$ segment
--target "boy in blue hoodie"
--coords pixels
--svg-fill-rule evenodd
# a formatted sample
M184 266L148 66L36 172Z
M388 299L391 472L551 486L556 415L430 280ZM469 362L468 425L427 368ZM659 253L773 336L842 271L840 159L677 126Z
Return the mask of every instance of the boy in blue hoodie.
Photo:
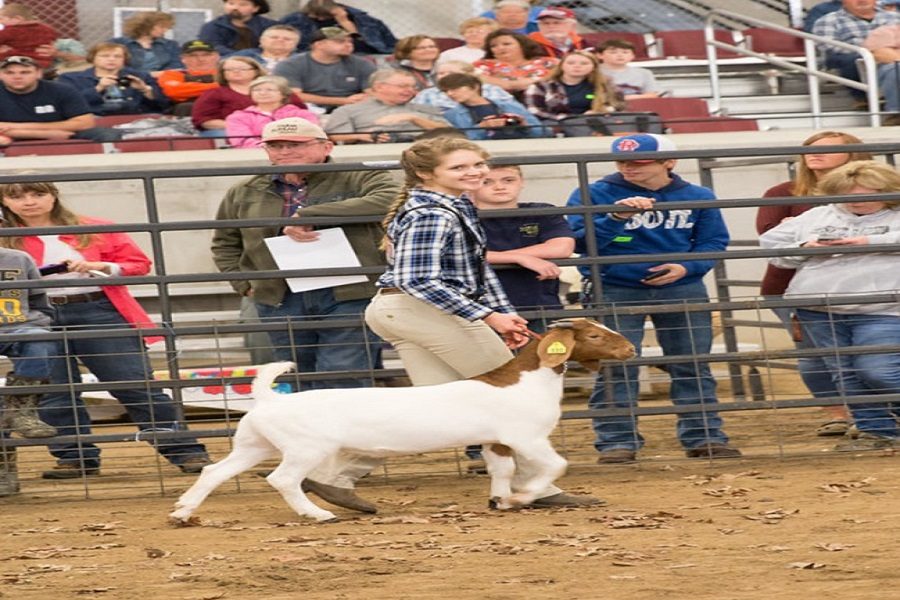
M600 256L721 251L725 249L730 237L718 208L665 210L663 203L715 199L712 190L688 183L672 172L676 163L675 159L629 159L632 152L675 151L675 145L667 137L651 134L635 134L614 139L611 152L623 155L615 164L618 172L589 185L591 205L622 205L623 211L593 215L593 225ZM688 260L676 262L637 262L601 266L602 302L616 307L708 302L708 294L701 278L714 266L714 260ZM671 379L670 397L676 405L698 405L698 411L678 414L677 434L689 458L729 458L741 456L738 450L730 447L717 412L716 384L707 363L669 363L665 367ZM607 325L621 332L640 350L646 318L651 317L663 355L709 354L711 348L712 331L709 312L656 313L649 309L639 314L615 314L607 317ZM593 419L600 464L633 462L644 441L638 431L636 414ZM606 399L604 378L599 376L588 406L595 409L635 407L638 395L638 367L612 368L612 405ZM576 250L584 254L586 221L582 214L568 218L576 237ZM568 206L583 206L578 189L569 197ZM590 275L590 267L579 267L584 277ZM588 296L587 301L600 301Z

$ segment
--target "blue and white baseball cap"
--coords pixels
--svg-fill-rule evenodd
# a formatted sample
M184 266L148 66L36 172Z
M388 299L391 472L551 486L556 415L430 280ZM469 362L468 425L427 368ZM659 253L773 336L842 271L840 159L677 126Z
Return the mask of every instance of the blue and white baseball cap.
M675 151L677 148L670 138L662 135L646 133L639 133L616 138L611 144L611 152L615 154L623 154L639 152ZM634 162L643 163L647 163L654 162L653 158L634 161Z

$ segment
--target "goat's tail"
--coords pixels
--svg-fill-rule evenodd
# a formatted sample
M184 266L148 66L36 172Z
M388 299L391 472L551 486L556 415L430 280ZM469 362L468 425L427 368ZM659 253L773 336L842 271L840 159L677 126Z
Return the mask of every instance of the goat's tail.
M258 369L256 377L252 383L252 394L257 403L277 396L271 388L277 377L295 368L295 362L281 362L269 363L264 365Z

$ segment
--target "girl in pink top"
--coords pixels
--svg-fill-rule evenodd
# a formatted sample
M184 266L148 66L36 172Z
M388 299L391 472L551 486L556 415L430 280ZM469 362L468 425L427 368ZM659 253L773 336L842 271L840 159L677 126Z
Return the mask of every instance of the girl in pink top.
M240 148L256 148L261 146L261 136L263 128L269 123L278 120L293 117L303 118L317 125L319 120L315 113L289 103L291 90L287 79L279 76L261 76L249 84L249 95L254 104L247 108L233 112L225 118L225 128L230 146Z

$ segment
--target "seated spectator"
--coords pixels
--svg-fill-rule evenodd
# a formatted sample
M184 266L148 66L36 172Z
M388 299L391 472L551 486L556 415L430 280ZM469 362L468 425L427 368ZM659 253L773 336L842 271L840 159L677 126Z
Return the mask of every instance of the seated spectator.
M551 6L542 10L538 16L538 31L528 35L541 46L547 56L559 58L572 51L581 49L585 46L582 39L576 32L577 23L574 12L570 9L556 6Z
M396 62L391 67L408 71L415 78L418 91L435 85L434 68L440 52L437 44L433 38L425 35L414 35L400 39L396 44L393 56Z
M444 111L444 117L452 126L464 131L468 138L474 140L497 139L519 139L529 137L544 137L546 133L539 120L528 112L526 108L516 100L495 102L487 99L481 95L481 82L476 76L462 73L452 73L439 80L438 87L459 105Z
M0 146L5 146L17 140L51 140L84 139L102 142L118 140L122 135L116 129L94 128L95 120L84 99L69 86L61 83L42 80L42 71L33 59L23 56L12 56L0 61L0 116Z
M526 36L503 29L498 29L487 36L485 44L486 53L484 58L475 62L474 66L485 82L495 84L519 98L528 86L549 76L551 69L559 62L556 58L543 56L540 46L533 40Z
M269 12L270 8L267 0L224 0L224 14L206 23L201 27L198 37L214 47L221 56L226 56L238 50L251 49L258 46L259 38L264 30L276 24L274 20L261 16Z
M516 33L527 34L538 31L537 17L544 7L532 7L534 1L524 0L500 0L495 2L493 10L484 12L480 16L494 19L498 24L499 28L506 29Z
M900 0L882 0L881 6L885 10L891 12L900 12Z
M50 68L58 73L73 70L79 70L85 68L88 64L86 58L87 51L83 43L78 40L70 38L58 38L52 46L41 46L39 50L52 58L52 64Z
M231 147L246 148L254 148L261 147L261 138L263 127L274 121L294 117L305 119L317 125L319 120L315 114L290 103L292 92L286 79L278 76L262 76L252 81L249 86L249 95L253 105L244 109L233 112L225 118L225 128Z
M882 120L882 125L891 126L900 126L900 23L877 28L870 33L863 43L872 52L875 59L879 64L878 71L879 87L885 99L885 111L893 113Z
M278 24L268 28L261 34L258 48L242 50L235 53L231 56L243 56L251 58L264 67L268 72L272 72L280 62L295 55L300 38L300 34L297 29L289 25Z
M841 9L824 15L815 22L812 33L856 46L862 46L869 33L878 27L900 23L900 14L883 10L877 7L875 0L843 0ZM836 70L841 77L855 81L861 81L856 61L859 56L856 52L845 52L835 48L823 47L826 68ZM865 95L862 91L849 88L851 94L860 106L865 104Z
M281 23L293 26L301 32L301 38L298 50L302 51L310 49L314 33L318 30L329 27L338 27L349 33L353 41L353 52L359 54L389 54L393 52L397 40L385 23L360 9L338 3L331 0L308 0L303 8L282 18Z
M530 113L548 122L555 123L567 118L579 115L604 114L624 108L624 102L621 96L599 69L599 61L593 53L586 51L580 51L566 55L553 69L549 77L545 80L534 83L525 91L525 103Z
M326 130L332 140L351 143L394 142L404 142L411 141L424 130L447 127L448 123L437 108L410 102L416 93L415 79L409 72L395 69L381 69L372 74L369 83L368 99L361 102L340 107L331 114L326 123Z
M323 107L328 112L339 106L360 102L369 98L364 92L367 80L376 69L374 64L367 60L353 55L353 45L351 36L347 31L336 27L326 27L313 33L309 52L301 54L283 61L276 66L275 74L287 78L295 92L305 102Z
M104 41L91 48L87 55L88 61L94 66L83 71L63 73L57 80L78 90L87 103L92 113L99 115L156 113L165 110L170 104L153 78L148 73L125 67L130 54L124 45Z
M258 78L267 74L260 64L248 57L230 56L219 63L215 76L216 87L201 94L195 101L191 109L192 122L201 135L207 137L217 137L224 134L226 117L235 111L245 109L253 104L249 95L250 83Z
M151 11L149 12L139 12L125 21L123 25L123 31L125 35L111 40L126 47L129 53L128 66L139 71L148 72L155 77L165 70L183 68L184 66L180 58L180 47L174 40L167 39L164 35L175 25L175 19L170 13Z
M438 87L434 86L421 91L413 98L413 103L430 105L444 110L460 106ZM437 64L434 75L438 81L442 78L452 73L463 73L476 76L475 68L471 63L460 61L449 61ZM482 94L486 99L496 102L506 102L516 100L513 96L500 87L493 84L482 83Z
M220 56L213 46L201 40L193 40L182 45L181 59L186 68L162 71L156 79L163 92L173 103L186 103L192 101L206 91L218 87L219 84L215 82L215 75ZM174 112L179 113L178 106Z
M462 21L459 27L459 32L466 44L443 51L439 56L437 63L441 64L449 61L462 61L468 63L472 63L484 57L484 44L487 35L500 27L495 20L483 17L475 17Z
M759 244L764 248L834 248L838 253L771 257L768 261L775 266L797 270L784 294L785 298L818 300L832 296L856 296L862 298L882 294L895 294L900 287L895 253L878 251L878 245L900 243L900 201L879 199L876 195L900 193L900 176L894 167L873 161L854 161L835 169L818 182L818 193L826 196L861 195L856 201L818 206L782 223L761 235ZM846 396L871 396L900 393L900 353L862 354L844 353L843 348L900 344L900 305L895 301L882 303L834 303L797 309L796 314L804 337L809 339L813 347L828 350L822 357L836 389ZM900 433L890 402L868 402L849 405L857 431L835 447L836 451L889 450L896 444ZM872 247L872 253L840 253L841 248Z
M826 0L815 5L806 12L803 23L803 30L807 32L812 32L815 22L826 14L839 10L842 6L842 0Z
M0 9L0 23L3 27L0 31L0 60L12 56L26 56L34 60L40 68L50 67L53 61L53 55L47 53L45 48L42 52L42 47L52 48L59 35L54 28L37 20L31 8L19 3L6 3Z
M610 39L600 44L595 50L601 62L601 71L624 97L625 99L652 98L660 97L659 90L654 75L649 69L629 65L635 59L634 45L629 41L618 39Z

